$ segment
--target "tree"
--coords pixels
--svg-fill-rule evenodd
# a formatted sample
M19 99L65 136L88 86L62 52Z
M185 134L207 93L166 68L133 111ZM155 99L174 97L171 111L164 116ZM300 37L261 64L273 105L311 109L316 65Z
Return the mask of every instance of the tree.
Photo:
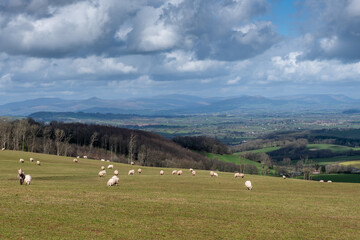
M135 149L136 145L136 135L132 132L130 136L129 144L128 149L129 149L128 156L128 163L134 162Z
M60 155L60 151L61 143L65 137L65 133L64 130L60 129L56 129L55 132L55 138L56 152L58 156Z

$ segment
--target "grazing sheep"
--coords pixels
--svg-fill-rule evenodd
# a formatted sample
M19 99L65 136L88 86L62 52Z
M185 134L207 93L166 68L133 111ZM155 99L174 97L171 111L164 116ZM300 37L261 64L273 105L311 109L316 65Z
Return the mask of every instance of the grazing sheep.
M142 173L142 169L139 168L138 171L139 175L140 174Z
M164 175L164 171L162 169L160 172L160 175Z
M173 170L172 173L172 175L176 175L177 174L177 170Z
M110 178L107 183L107 186L111 186L115 185L115 179L111 178Z
M107 168L109 169L113 169L114 166L112 165L108 165Z
M110 160L106 160L106 162L110 162Z
M332 183L332 181L330 180L327 181L328 183Z
M20 163L24 163L24 159L21 158L19 161Z
M217 177L218 177L218 173L214 172L214 176Z
M101 159L102 162L105 162L105 159Z
M39 165L40 165L40 161L37 161L36 164Z
M77 156L77 158L80 158L80 156Z
M133 170L129 170L128 175L134 175L135 171Z
M191 172L194 170L191 168L188 170Z
M118 185L119 179L117 176L113 176L112 179L114 179L115 183L115 185Z
M286 176L284 175L281 177L284 179L286 179Z
M252 186L251 181L249 181L249 180L245 182L245 186L246 186L248 190L252 190Z
M31 181L31 179L32 179L30 175L25 175L24 182L28 185L30 185Z
M34 158L31 158L29 159L31 163L32 162L34 161Z
M101 166L101 170L105 170L105 167L103 166Z
M102 177L106 175L106 171L105 170L101 170L103 171L100 171L98 175L100 176L98 177Z
M234 178L236 178L240 177L240 173L235 173L234 176Z
M319 182L324 182L324 180L320 180Z
M213 177L214 175L214 171L210 171L210 176Z
M182 175L182 170L178 170L180 171L177 171L177 175Z
M241 173L239 174L241 178L244 178L244 173Z
M85 159L89 158L87 156L83 156L84 160Z
M78 159L76 158L74 159L73 160L74 163L78 163Z
M131 165L134 165L134 163L135 162L131 161Z
M115 174L116 176L119 174L118 170L115 170L114 172L114 176Z
M5 151L5 148L2 148L2 151Z
M196 176L196 171L192 170L194 171L191 172L193 176Z
M24 181L25 177L24 173L21 168L20 170L19 168L18 173L17 179L18 178L20 182L20 185L22 185Z

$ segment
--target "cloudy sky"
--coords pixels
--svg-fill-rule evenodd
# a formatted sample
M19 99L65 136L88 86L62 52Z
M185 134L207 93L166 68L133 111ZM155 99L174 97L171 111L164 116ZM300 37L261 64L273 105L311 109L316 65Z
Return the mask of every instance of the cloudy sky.
M360 0L132 0L1 0L0 5L0 99L1 103L41 97L59 97L67 99L83 99L91 97L110 99L121 99L177 93L204 96L228 96L251 95L276 96L299 94L342 94L360 99Z

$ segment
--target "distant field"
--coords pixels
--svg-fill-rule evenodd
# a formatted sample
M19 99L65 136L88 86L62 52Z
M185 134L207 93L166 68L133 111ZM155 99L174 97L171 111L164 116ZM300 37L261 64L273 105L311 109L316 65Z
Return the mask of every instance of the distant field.
M349 166L350 165L356 168L360 169L360 160L356 160L358 161L353 161L341 162L340 164L344 165L348 165Z
M322 180L326 181L330 180L333 182L347 182L356 183L360 183L360 174L321 174L317 175L313 175L312 178L314 180Z
M311 159L312 161L321 165L332 164L332 163L341 162L347 161L358 160L360 159L360 156L338 156L340 157L324 158L317 158Z
M263 148L259 149L246 151L242 152L238 152L234 154L251 153L249 152L254 153L265 153L273 151L280 149L280 147L266 147L268 148Z
M218 178L211 178L208 171L197 170L197 174L194 178L187 169L183 169L184 174L180 176L169 174L174 169L165 169L165 176L159 176L159 168L141 167L144 173L131 176L127 175L128 170L137 166L113 163L119 171L120 184L116 187L107 187L106 183L112 174L110 170L105 178L98 178L99 167L106 164L100 161L80 159L78 164L73 163L71 158L12 151L0 151L0 239L315 239L359 239L360 219L360 185L352 183L340 183L324 184L319 182L248 175L243 179L234 179L233 174L220 172ZM30 186L20 186L16 178L17 170L20 166L28 174L32 174L33 180ZM251 180L255 188L251 191L245 190L244 180ZM41 161L41 167L29 162L29 156ZM24 158L26 163L19 163L19 158Z
M335 152L347 151L352 150L360 150L360 148L354 148L346 146L339 145L327 144L308 144L307 147L308 150L329 150Z
M219 160L224 162L228 162L233 163L238 165L243 164L249 164L254 165L259 168L261 167L261 164L257 162L252 161L248 159L242 158L244 157L240 157L237 155L230 155L224 154L224 155L208 153L207 154L206 156L211 159L217 158Z

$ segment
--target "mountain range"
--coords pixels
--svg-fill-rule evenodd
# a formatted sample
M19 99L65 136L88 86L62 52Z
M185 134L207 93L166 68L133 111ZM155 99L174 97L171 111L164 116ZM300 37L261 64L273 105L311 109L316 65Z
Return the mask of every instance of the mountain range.
M293 112L313 110L342 110L358 108L360 100L341 95L301 95L277 97L270 98L261 96L216 97L200 97L187 95L173 94L146 98L139 98L124 100L107 100L94 97L83 100L67 100L59 98L40 98L4 104L0 106L0 116L27 116L33 113L40 112L71 112L124 114L155 115L178 115L204 113L236 113L257 111L274 112L272 111Z

